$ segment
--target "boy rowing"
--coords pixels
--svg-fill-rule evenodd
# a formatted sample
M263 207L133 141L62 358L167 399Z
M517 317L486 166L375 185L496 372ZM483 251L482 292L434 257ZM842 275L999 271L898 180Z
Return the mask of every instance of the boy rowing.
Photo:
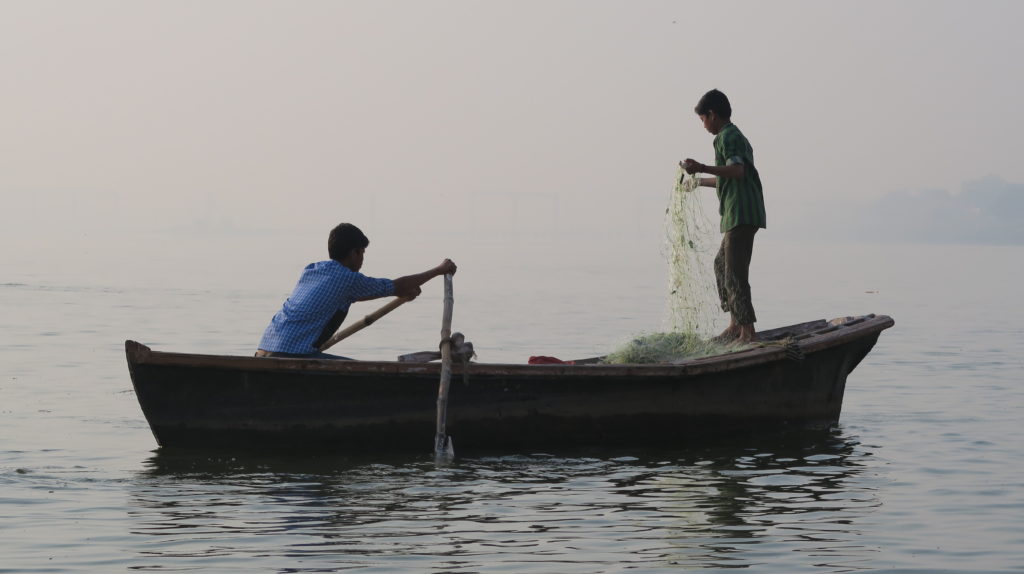
M369 277L360 273L369 240L357 227L349 223L341 223L330 232L328 243L329 260L310 264L305 267L293 291L267 327L259 344L256 356L268 357L342 359L346 358L321 352L319 348L331 337L344 320L351 303L390 296L412 299L421 293L421 286L435 276L455 273L458 267L448 258L436 267L421 273L390 279Z

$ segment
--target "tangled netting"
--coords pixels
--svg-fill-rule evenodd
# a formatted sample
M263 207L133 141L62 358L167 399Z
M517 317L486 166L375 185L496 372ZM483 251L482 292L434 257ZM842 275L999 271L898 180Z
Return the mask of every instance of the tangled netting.
M637 363L664 363L734 351L736 347L709 339L714 326L716 291L712 260L717 250L717 228L705 213L699 193L695 192L699 185L699 176L685 174L681 168L677 172L665 218L665 242L663 251L669 263L668 323L671 332L647 334L637 337L606 356L605 362L614 364Z
M691 333L677 332L646 334L636 338L606 356L604 362L610 364L628 364L665 363L719 354L735 350L737 348Z
M717 250L718 229L704 211L700 195L697 191L699 184L699 176L686 174L679 168L665 217L665 241L663 252L668 260L669 270L669 290L668 301L669 325L672 331L708 335L713 330L716 292L713 264L713 258Z

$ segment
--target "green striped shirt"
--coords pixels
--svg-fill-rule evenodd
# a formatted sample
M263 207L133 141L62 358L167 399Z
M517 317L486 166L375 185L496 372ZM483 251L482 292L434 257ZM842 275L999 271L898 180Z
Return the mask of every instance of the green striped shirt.
M714 138L715 160L716 166L724 166L739 163L744 165L744 177L738 179L717 177L716 189L720 204L719 211L721 218L720 229L723 233L739 225L754 225L761 228L766 228L766 215L761 183L758 172L754 164L752 147L746 138L734 124L729 123Z

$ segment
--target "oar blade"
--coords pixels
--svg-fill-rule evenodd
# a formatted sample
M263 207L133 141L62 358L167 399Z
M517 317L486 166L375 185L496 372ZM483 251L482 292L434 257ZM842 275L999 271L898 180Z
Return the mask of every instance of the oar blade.
M454 459L455 454L452 439L450 436L440 434L435 437L435 462L449 462Z

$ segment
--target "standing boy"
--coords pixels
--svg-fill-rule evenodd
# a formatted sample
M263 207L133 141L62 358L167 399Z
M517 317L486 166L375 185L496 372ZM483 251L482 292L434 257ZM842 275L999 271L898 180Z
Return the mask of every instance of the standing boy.
M731 121L731 106L725 94L716 89L708 92L700 99L695 109L705 129L714 135L715 165L709 166L688 158L680 163L686 172L692 174L704 173L714 177L700 178L700 186L716 187L721 218L720 231L724 234L720 249L715 259L715 274L722 310L730 313L730 325L719 337L720 340L748 343L756 340L754 325L756 318L751 299L749 272L754 236L758 229L766 227L766 216L761 181L753 160L753 152L750 143Z
M330 232L328 243L329 260L307 265L292 293L272 319L261 340L256 355L263 357L288 357L344 359L323 353L318 348L331 337L344 320L352 302L378 298L392 295L412 299L420 294L422 284L439 275L456 273L456 265L448 258L436 267L424 272L395 279L373 278L360 273L369 240L355 225L343 222Z

